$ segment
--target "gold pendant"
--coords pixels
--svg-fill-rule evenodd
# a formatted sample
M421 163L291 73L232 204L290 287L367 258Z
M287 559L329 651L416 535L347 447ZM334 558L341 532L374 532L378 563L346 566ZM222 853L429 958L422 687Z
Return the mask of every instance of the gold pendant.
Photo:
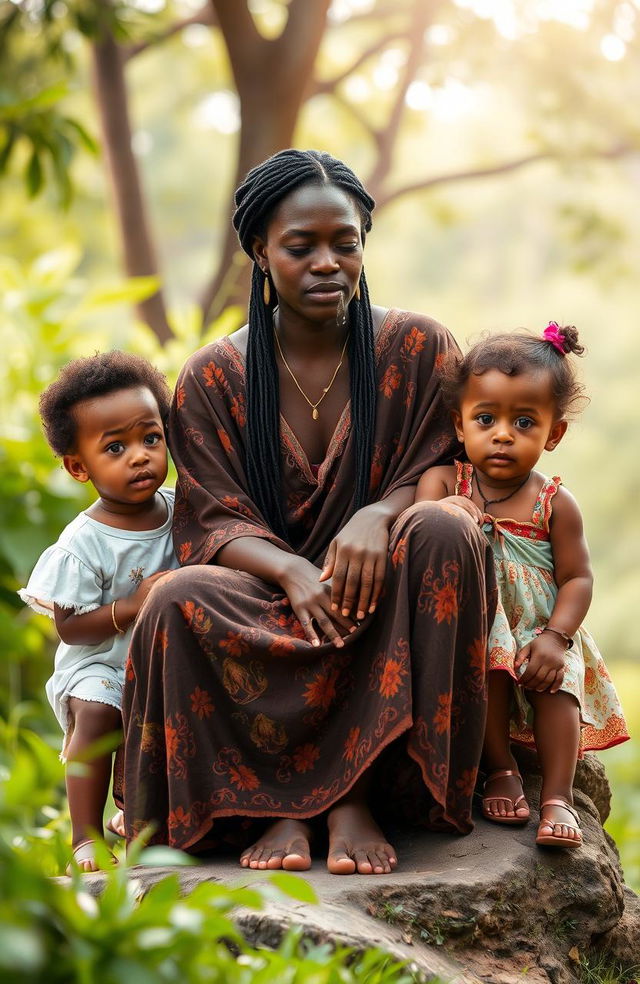
M315 421L318 419L319 415L318 409L314 406L312 413L312 417Z

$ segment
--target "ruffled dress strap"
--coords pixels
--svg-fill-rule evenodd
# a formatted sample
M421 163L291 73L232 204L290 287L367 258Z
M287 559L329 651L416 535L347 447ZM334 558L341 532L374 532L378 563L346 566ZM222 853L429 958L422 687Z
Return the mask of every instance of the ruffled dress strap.
M551 478L546 478L539 492L533 509L532 520L533 525L539 529L548 532L550 519L552 512L552 501L563 481L558 475Z
M455 495L462 496L468 498L472 498L472 487L473 465L468 462L455 461L456 469L456 474Z

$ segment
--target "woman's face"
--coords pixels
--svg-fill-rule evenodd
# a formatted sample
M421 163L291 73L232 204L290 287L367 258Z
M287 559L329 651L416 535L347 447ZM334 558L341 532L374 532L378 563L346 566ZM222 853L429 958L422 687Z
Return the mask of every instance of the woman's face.
M281 201L271 217L264 240L256 239L253 252L262 270L269 273L277 292L281 318L291 313L310 322L324 322L335 319L342 305L347 305L355 293L361 272L363 247L360 214L353 199L342 190L332 185L309 184L298 188Z

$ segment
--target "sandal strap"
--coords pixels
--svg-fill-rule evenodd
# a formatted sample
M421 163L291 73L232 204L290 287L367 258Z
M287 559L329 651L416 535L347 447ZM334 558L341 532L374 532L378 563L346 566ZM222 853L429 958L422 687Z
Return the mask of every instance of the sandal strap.
M557 806L565 809L572 814L578 827L573 827L572 825L564 824L560 821L548 821L545 819L541 818L541 822L550 823L554 826L559 823L565 826L572 826L572 829L576 829L580 830L580 819L576 810L564 800L556 798L546 800L540 804L540 812L547 806Z
M88 860L95 861L95 856L94 845L96 844L96 840L92 838L87 838L81 842L72 849L72 856L78 864ZM117 858L110 852L113 864L117 864Z
M521 802L526 800L526 796L521 795L515 800L510 797L504 796L499 796L486 796L482 799L487 802L499 801L506 802L512 805L515 811Z
M509 769L505 769L501 770L497 770L487 775L484 785L496 779L511 777L517 777L522 783L522 778L520 774L517 770Z

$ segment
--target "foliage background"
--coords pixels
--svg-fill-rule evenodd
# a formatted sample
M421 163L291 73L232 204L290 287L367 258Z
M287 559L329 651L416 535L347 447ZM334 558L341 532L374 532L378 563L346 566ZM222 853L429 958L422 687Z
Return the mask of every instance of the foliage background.
M561 474L583 508L597 578L589 625L610 665L635 734L640 723L637 646L632 613L640 595L637 436L640 422L637 387L640 232L640 135L634 113L640 91L639 3L608 0L457 0L447 3L334 0L295 121L292 143L328 149L373 183L381 207L367 246L367 276L377 303L425 311L449 326L462 346L483 330L540 329L551 319L576 324L589 351L581 367L591 402L543 469ZM140 0L111 4L104 0L1 0L0 7L0 347L0 630L0 711L21 718L54 746L59 736L42 696L55 642L49 622L24 610L15 595L39 554L88 500L88 489L74 485L53 459L38 429L37 396L62 363L76 355L113 346L141 352L166 371L172 383L185 356L209 338L241 323L242 271L227 256L228 285L203 322L202 290L224 259L229 203L240 150L252 136L242 73L234 58L229 9L246 12L262 38L273 39L300 10L299 0L256 0L246 3ZM100 97L95 87L96 40L108 36L129 52L126 75L133 155L143 188L155 262L141 270L128 265L107 137L100 127ZM628 882L640 889L639 757L635 740L604 756L615 794L610 828L621 848ZM169 332L164 337L145 302L160 286ZM425 42L407 76L412 47L410 27L420 22ZM254 93L268 77L256 47ZM306 0L307 14L323 4Z

